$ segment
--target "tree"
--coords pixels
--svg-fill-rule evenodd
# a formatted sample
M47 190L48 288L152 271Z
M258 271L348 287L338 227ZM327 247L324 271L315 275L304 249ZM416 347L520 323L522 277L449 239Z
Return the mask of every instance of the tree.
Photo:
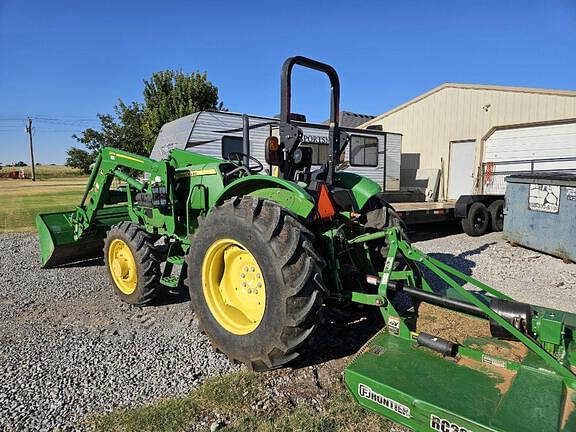
M89 152L85 150L74 147L71 147L67 152L68 156L65 165L82 170L82 172L86 174L90 173L90 166L95 160L96 152Z
M69 148L67 163L84 163L88 157L94 160L95 154L103 147L108 146L143 155L149 155L162 125L183 116L202 110L224 109L218 98L218 90L207 78L206 73L195 72L190 74L179 71L167 70L152 74L150 80L144 80L143 103L133 102L127 106L120 98L114 108L114 115L108 114L96 114L101 124L99 129L88 128L78 135L72 135L75 139L86 147L88 151L73 147Z
M20 161L18 162L13 166L20 167L24 167L29 166L24 161Z
M71 147L67 152L67 156L66 165L72 167L79 168L86 173L90 172L89 168L90 164L94 162L97 152L103 147L113 147L130 152L144 155L147 154L144 147L144 131L142 123L142 108L138 103L134 102L128 106L119 98L118 104L114 106L115 117L109 114L97 114L101 125L99 130L91 128L86 129L79 135L72 135L76 140L85 145L88 151L75 147Z
M144 139L142 117L142 108L136 101L127 106L120 98L114 108L115 116L108 114L97 114L101 124L100 130L89 128L83 131L80 135L72 135L76 140L86 146L90 151L95 152L99 151L103 147L112 147L139 154L145 154L144 147Z
M181 117L200 111L222 109L223 105L218 99L218 90L207 78L206 73L195 72L188 75L180 71L167 70L154 73L150 79L144 81L144 107L143 112L146 150L150 151L162 126L166 123Z

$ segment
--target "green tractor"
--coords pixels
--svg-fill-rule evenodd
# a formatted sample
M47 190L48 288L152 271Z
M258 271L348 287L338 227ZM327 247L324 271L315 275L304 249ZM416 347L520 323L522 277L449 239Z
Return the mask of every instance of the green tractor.
M338 304L363 304L379 308L386 326L358 353L345 370L345 382L358 403L416 431L464 432L495 431L517 432L576 431L576 315L518 302L412 247L402 222L380 195L380 187L371 180L345 171L341 156L350 138L339 127L339 79L333 67L304 57L292 57L284 63L281 81L281 113L278 136L270 136L266 142L266 161L275 175L265 175L262 163L246 154L236 153L223 160L175 148L166 159L157 161L111 148L103 149L95 164L82 201L74 211L37 216L42 268L103 255L114 289L121 299L133 305L145 305L163 290L187 285L196 318L216 349L259 372L283 366L304 354L321 322L323 310ZM331 82L331 100L328 161L319 169L312 169L311 149L300 146L302 134L291 113L291 73L296 64L325 73ZM433 283L442 285L442 292L432 289ZM448 332L443 322L453 323ZM112 189L113 180L123 184Z

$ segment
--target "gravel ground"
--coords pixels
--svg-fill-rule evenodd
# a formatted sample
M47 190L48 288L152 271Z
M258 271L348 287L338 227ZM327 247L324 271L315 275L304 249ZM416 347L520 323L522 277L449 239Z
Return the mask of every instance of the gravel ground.
M0 236L0 318L0 430L12 431L29 430L83 430L82 421L86 414L149 403L163 397L187 394L204 378L239 370L238 366L230 364L226 357L213 351L206 337L199 332L186 298L176 294L163 299L163 305L141 308L130 306L122 302L112 293L106 269L100 261L87 266L40 270L37 237L32 235L9 234Z
M576 313L576 264L564 262L560 259L521 247L513 247L503 239L502 233L493 233L474 238L462 233L455 234L444 232L445 236L427 240L413 240L414 245L429 255L454 267L505 293L516 300ZM411 237L427 237L426 233L421 232Z
M184 295L175 293L163 299L162 304L144 308L131 307L123 303L111 292L105 267L99 262L66 268L39 270L36 235L6 234L0 237L0 323L0 430L76 430L85 428L83 421L87 414L154 402L162 397L185 395L206 377L238 370L238 366L231 365L223 355L216 354L196 326ZM417 233L416 246L433 256L492 285L519 300L576 312L576 265L564 263L558 259L507 244L498 232L477 238L447 231L435 239L432 234Z

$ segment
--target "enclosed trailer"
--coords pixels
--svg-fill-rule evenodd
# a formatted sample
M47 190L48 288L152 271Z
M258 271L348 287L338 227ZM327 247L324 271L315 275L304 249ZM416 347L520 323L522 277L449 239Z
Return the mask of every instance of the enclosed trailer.
M172 148L184 149L219 158L226 158L228 154L235 152L246 153L261 161L265 160L265 141L269 136L277 134L279 119L275 118L220 111L201 111L165 124L160 131L150 157L158 160L164 158ZM350 136L350 142L345 151L344 159L350 165L346 170L369 178L379 184L383 191L398 191L400 187L400 159L402 135L380 131L340 127ZM301 147L312 147L313 166L319 166L326 162L329 153L328 124L307 123L304 117L300 117L301 121L292 122L302 129L304 135Z

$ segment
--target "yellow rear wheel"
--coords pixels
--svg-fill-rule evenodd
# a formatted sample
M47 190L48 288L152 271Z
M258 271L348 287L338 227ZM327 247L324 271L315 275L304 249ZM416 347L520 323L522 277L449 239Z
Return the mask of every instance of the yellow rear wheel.
M214 207L206 217L199 220L199 227L192 238L187 258L187 280L191 302L199 327L204 331L214 346L233 360L243 362L251 369L261 371L275 368L294 360L305 350L318 326L322 309L322 292L324 288L322 277L323 262L313 247L314 237L300 222L275 202L245 196L230 199Z
M233 239L218 239L207 250L202 265L202 284L204 297L212 315L221 326L231 333L238 335L245 335L254 331L260 324L264 316L266 305L266 287L263 273L255 258L246 246Z
M110 244L108 250L108 267L110 270L111 275L118 289L123 293L127 295L133 294L136 289L138 278L136 265L134 257L128 245L122 239L114 239Z

